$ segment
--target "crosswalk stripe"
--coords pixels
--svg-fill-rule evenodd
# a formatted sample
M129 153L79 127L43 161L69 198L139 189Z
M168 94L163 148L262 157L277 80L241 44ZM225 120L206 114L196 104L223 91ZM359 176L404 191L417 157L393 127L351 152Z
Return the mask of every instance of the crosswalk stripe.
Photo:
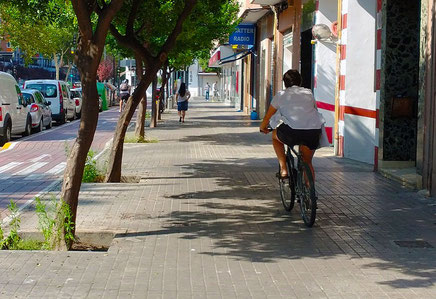
M66 166L66 162L62 162L60 163L51 169L46 172L46 174L57 174L61 172L65 169Z
M22 162L11 162L5 165L0 167L0 173L2 173L13 168L22 164Z
M43 178L44 177L44 173L33 173L35 174L31 174L23 178L25 179L22 180L39 180Z
M52 156L48 154L44 154L31 160L29 161L32 162L37 162L47 157L48 157Z
M13 174L14 176L17 175L27 175L32 173L38 169L49 163L47 162L37 162L33 164Z

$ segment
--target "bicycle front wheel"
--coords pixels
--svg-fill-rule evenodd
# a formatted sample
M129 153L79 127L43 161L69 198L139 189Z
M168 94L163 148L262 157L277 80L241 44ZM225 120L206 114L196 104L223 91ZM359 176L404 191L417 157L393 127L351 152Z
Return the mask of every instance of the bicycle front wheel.
M315 189L312 173L308 165L304 162L302 162L298 180L299 184L299 191L300 209L302 218L304 222L307 227L312 227L315 221L316 217L316 211L317 207Z

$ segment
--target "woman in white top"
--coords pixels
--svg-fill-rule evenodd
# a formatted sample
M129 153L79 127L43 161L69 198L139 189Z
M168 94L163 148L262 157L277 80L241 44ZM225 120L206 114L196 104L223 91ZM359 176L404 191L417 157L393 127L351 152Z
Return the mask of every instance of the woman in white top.
M191 96L190 92L186 89L186 87L185 83L181 83L179 90L176 94L177 101L178 105L178 109L179 121L184 123L185 116L188 109L188 100L189 100Z
M314 98L310 90L300 87L302 80L300 73L296 70L289 70L284 75L283 80L286 89L281 91L274 97L268 110L260 126L260 130L267 135L268 131L268 124L273 128L272 140L274 149L280 164L280 177L285 178L288 176L286 164L286 160L284 144L291 146L300 145L300 150L303 159L309 166L315 179L312 163L312 158L319 144L321 129L323 123L319 116Z

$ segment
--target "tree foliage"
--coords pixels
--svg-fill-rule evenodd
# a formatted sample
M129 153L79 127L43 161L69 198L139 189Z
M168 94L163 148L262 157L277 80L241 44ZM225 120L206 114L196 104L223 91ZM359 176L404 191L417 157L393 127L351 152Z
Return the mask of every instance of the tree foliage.
M38 54L54 58L60 67L63 59L72 60L70 53L70 49L75 43L74 37L77 31L77 22L70 1L44 1L22 0L6 1L4 0L0 2L0 16L1 20L0 29L0 34L10 40L13 47L21 50L27 63L31 62L33 57Z

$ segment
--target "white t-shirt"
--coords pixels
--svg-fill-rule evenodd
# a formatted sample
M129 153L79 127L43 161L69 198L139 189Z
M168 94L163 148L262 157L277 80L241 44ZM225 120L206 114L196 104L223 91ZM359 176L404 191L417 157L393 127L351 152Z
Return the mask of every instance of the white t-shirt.
M183 102L187 100L190 95L190 92L187 90L186 89L185 95L183 97L179 94L177 94L177 102Z
M270 127L275 128L283 122L293 129L320 129L323 123L316 108L316 103L312 94L311 90L297 86L293 86L281 91L274 97L271 104L278 111L270 118Z

